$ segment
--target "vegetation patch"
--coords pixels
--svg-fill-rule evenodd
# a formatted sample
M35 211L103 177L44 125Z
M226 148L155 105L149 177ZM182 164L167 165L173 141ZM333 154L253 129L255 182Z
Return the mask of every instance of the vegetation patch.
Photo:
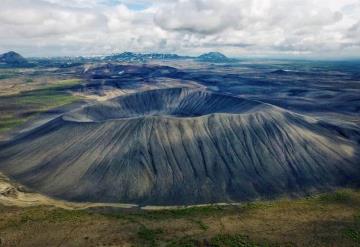
M12 78L18 76L18 72L17 74L16 70L0 69L0 80Z
M7 79L13 77L13 75L7 74L0 74L0 80Z
M4 117L0 117L0 132L4 132L12 129L13 128L22 124L25 122L26 122L27 118L19 118L9 115L11 116Z
M348 238L354 241L355 243L360 244L360 230L356 230L356 229L349 228L344 231L344 235Z
M351 202L352 198L352 196L350 192L346 191L335 191L337 192L330 193L326 193L319 196L318 199L321 201L319 202L328 203L347 203Z
M28 79L25 79L25 83L33 83L34 81L34 80L30 78L26 78Z
M220 234L208 239L197 240L187 236L171 242L165 246L170 247L199 247L203 246L216 247L272 247L279 246L274 244L264 243L258 243L252 240L247 236L239 234Z
M16 228L21 226L25 224L44 223L54 223L73 222L77 222L82 220L91 215L89 212L82 210L68 210L56 208L50 210L43 207L33 207L25 210L15 217L13 217L4 227L9 227Z
M285 199L263 202L246 203L241 205L193 207L169 210L147 211L110 210L106 208L93 210L68 210L42 206L25 208L9 207L0 206L0 227L1 237L6 246L15 239L22 241L31 241L39 246L50 238L58 243L63 242L65 247L70 243L75 243L79 246L94 246L104 244L118 246L151 246L186 247L220 247L245 246L249 247L292 246L360 246L360 208L358 202L360 195L359 191L349 189L350 203L342 203L349 200L339 200L339 194L335 192L304 199ZM91 239L83 240L91 234Z
M276 245L265 244L267 243L259 244L253 241L247 236L238 234L234 235L225 234L221 234L216 236L212 238L210 242L210 246L217 247L266 247L274 246Z
M157 242L159 238L159 235L163 233L163 230L159 228L157 229L150 229L143 225L142 225L139 230L138 229L137 235L143 247L144 246L150 246L148 247L158 246L158 244Z
M73 210L57 209L53 209L55 210L51 210L46 216L46 220L50 222L73 222L82 220L85 217L91 216L90 215L87 211L81 210Z
M77 79L72 79L70 80L62 80L48 86L35 90L23 92L17 95L0 97L0 104L3 104L0 109L3 113L0 117L0 133L3 132L8 131L24 123L32 116L38 113L43 112L58 107L72 103L80 99L80 97L71 95L68 90L75 85L81 83L81 80Z
M196 224L198 225L201 230L205 231L209 229L209 226L204 223L203 221L196 219L191 220Z
M24 92L17 96L16 99L17 104L30 104L36 106L38 106L43 109L47 109L58 106L64 105L70 103L74 102L78 98L71 95L67 90L81 82L81 80L77 79L73 79L69 80L63 80L40 89Z
M190 238L192 237L186 236L188 237L185 237L175 240L172 241L165 246L170 247L193 247L204 246L202 242L201 244L201 241Z
M74 102L77 98L65 92L58 92L58 91L51 88L52 89L46 89L36 90L28 92L22 93L21 95L17 96L16 103L20 105L31 105L37 110L44 110L49 109Z
M82 80L80 79L65 79L67 80L62 80L56 81L56 82L45 87L42 89L68 89L72 87L73 86L78 85L82 83Z
M360 246L360 214L354 217L354 222L353 226L345 229L344 232L345 238L346 236L349 240L350 239Z
M224 206L212 205L208 205L210 206L189 207L176 209L172 209L155 211L151 211L147 212L144 216L150 218L180 218L196 216L206 216L210 215L217 214L224 212L225 207Z
M195 217L200 217L212 215L217 215L221 213L225 212L225 209L229 209L229 207L223 206L210 205L210 206L189 207L176 209L170 209L147 211L143 211L128 213L123 212L106 214L106 215L120 219L125 219L134 221L136 218L139 219L156 220L173 219L190 218Z

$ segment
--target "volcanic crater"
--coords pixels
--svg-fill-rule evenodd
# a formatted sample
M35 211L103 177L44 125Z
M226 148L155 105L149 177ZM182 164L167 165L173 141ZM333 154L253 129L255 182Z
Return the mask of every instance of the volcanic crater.
M266 106L262 103L205 91L197 89L181 88L172 88L168 89L152 90L119 97L105 102L101 102L94 105L87 106L70 114L67 114L64 118L68 120L83 122L101 122L109 120L132 118L139 118L155 116L164 117L187 118L196 117L219 113L240 114L257 110L259 107L263 109Z
M54 197L74 201L111 202L172 205L239 201L271 197L287 194L297 195L326 190L339 186L351 185L360 181L358 145L354 142L343 137L338 130L327 127L315 119L264 103L195 89L183 88L171 88L136 93L89 105L63 115L4 145L0 150L0 169L9 176L33 189Z

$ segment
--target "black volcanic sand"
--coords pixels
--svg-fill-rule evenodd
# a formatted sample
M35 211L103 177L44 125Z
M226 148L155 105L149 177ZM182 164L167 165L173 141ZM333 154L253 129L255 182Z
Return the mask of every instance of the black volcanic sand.
M360 104L360 81L359 77L360 63L355 61L339 62L295 61L280 61L245 60L240 63L218 64L207 64L178 60L171 62L159 61L153 64L138 65L134 64L118 64L110 63L103 65L95 65L85 70L82 75L88 82L85 88L80 89L101 93L104 89L113 88L124 90L132 90L144 86L153 86L164 80L173 80L184 83L194 82L209 90L268 103L293 111L310 114L330 120L334 120L334 114L341 114L340 119L352 118L359 124ZM167 81L168 86L171 82Z
M63 115L0 147L0 170L29 187L54 197L76 201L113 202L148 204L190 204L238 201L272 197L279 195L296 195L332 189L339 186L357 186L360 180L360 164L359 147L356 142L346 138L342 133L351 133L358 136L359 130L322 123L313 118L295 113L269 104L198 90L178 88L149 91L120 97L101 103L97 103Z

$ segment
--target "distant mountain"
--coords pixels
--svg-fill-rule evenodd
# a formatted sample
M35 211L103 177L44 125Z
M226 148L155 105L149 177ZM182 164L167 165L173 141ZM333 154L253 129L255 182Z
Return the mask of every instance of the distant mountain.
M223 63L224 62L233 62L237 60L233 59L227 57L223 54L219 52L211 52L203 54L198 57L197 56L197 60L205 62Z
M118 54L114 54L104 57L104 60L108 60L123 61L128 61L137 60L138 56L137 54L130 52L123 52L125 53Z
M185 58L187 57L183 57L176 54L170 54L164 53L166 54L158 53L150 53L146 54L129 52L123 52L125 53L111 55L104 58L105 60L118 61L137 62L144 62L148 60L165 60L180 59Z
M1 55L0 56L0 64L2 63L7 65L14 66L25 66L29 65L29 62L23 57L19 54L13 51L12 51L5 53Z

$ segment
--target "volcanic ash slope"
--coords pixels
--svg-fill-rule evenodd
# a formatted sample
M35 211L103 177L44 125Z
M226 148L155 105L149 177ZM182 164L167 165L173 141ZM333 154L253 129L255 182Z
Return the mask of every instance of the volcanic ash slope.
M270 197L275 195L304 193L332 188L338 186L353 185L360 181L359 150L357 144L340 136L337 131L323 125L312 119L267 104L196 90L175 88L150 91L116 98L110 101L88 106L70 114L65 115L40 127L28 134L1 147L0 152L0 170L31 188L58 198L79 201L114 202L149 204L188 204L246 200L262 197Z

